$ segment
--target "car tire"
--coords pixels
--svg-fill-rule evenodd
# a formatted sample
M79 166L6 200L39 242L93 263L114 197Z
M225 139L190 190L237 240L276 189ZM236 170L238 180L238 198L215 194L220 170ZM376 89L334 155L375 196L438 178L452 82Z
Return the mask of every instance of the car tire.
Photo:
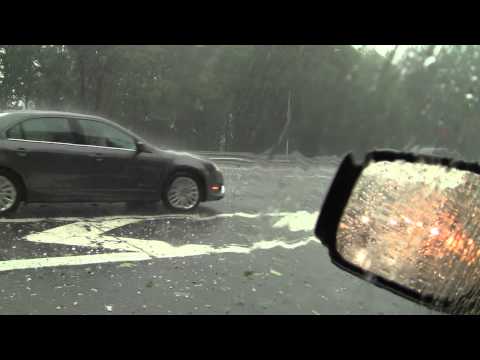
M24 187L21 181L17 175L10 171L6 170L0 169L0 217L7 216L15 212L22 201L24 197Z
M162 194L162 201L168 209L177 212L189 212L197 208L201 201L202 197L202 182L194 175L187 172L178 172L173 175L168 182Z

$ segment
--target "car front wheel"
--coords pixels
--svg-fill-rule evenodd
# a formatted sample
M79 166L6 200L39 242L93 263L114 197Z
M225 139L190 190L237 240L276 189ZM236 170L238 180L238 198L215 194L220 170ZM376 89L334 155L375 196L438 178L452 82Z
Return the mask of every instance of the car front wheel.
M164 202L167 207L173 210L183 212L193 210L199 205L201 198L201 193L200 182L194 177L188 174L176 174L171 180L165 190L163 197Z

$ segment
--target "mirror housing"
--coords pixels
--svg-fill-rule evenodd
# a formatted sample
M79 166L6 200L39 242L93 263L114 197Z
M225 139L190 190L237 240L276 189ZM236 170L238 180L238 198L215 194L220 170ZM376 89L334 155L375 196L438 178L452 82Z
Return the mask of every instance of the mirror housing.
M429 156L400 153L392 151L376 151L369 154L363 164L355 164L352 155L347 155L341 164L325 200L314 232L328 249L332 262L338 267L375 285L435 310L450 313L480 314L480 235L478 241L476 228L480 229L480 190L480 165Z
M139 142L136 143L136 150L138 154L143 153L149 153L150 151L149 152L148 148L145 143L139 141Z

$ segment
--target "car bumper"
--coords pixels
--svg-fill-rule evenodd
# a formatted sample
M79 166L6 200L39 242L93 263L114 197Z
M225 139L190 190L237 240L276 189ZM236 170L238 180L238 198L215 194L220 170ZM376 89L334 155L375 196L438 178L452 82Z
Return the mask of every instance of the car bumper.
M207 197L206 201L214 201L223 199L225 195L225 187L223 184L221 187L221 190L217 192L214 192L210 190L207 196Z
M225 193L226 189L225 188L223 175L219 172L215 172L211 177L206 185L207 185L205 201L214 201L223 199L225 197Z

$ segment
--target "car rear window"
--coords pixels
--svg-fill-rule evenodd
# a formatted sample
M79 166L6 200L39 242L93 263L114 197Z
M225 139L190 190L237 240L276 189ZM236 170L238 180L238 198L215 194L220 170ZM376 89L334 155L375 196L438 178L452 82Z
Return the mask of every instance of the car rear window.
M24 121L21 125L23 132L23 137L25 140L50 142L65 143L70 143L75 144L75 137L70 128L69 120L64 118L41 118Z

